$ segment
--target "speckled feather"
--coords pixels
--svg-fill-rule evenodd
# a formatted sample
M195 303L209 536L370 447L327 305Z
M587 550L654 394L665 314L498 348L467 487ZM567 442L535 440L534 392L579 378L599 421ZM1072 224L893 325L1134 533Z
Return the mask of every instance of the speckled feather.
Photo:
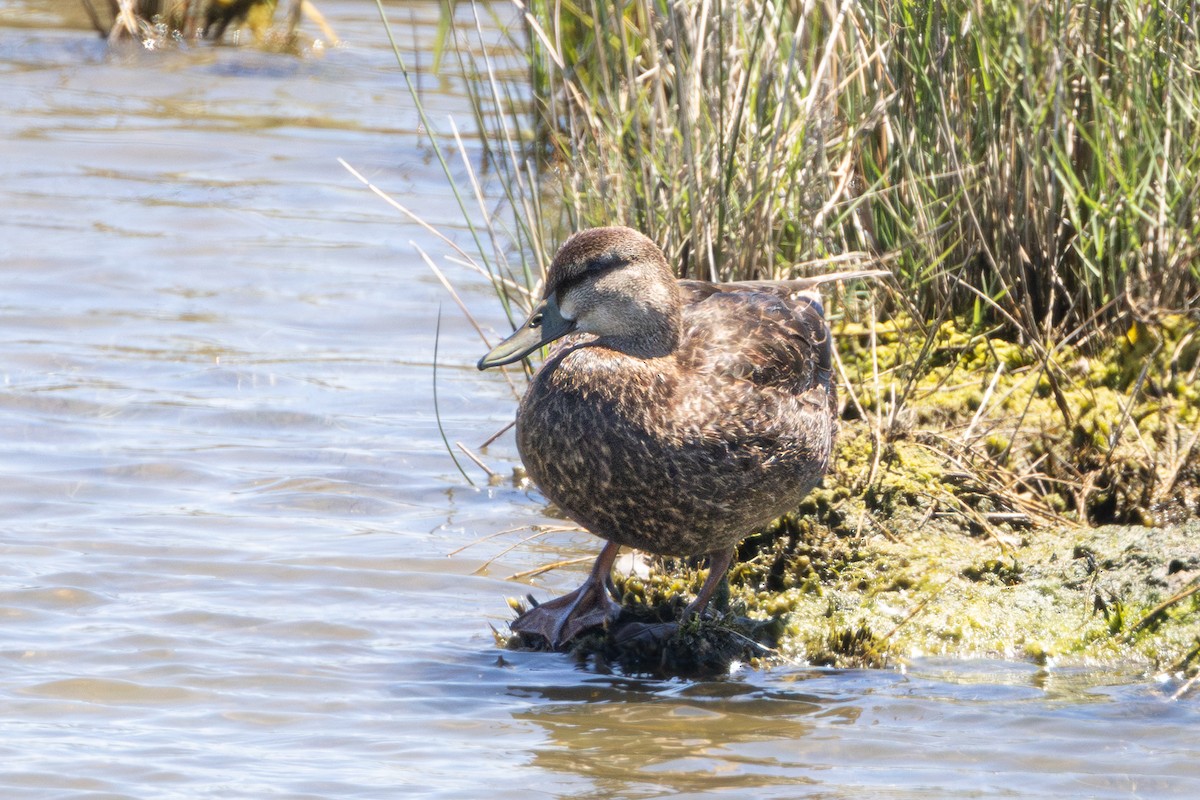
M517 414L517 443L528 472L547 497L592 533L616 543L660 554L695 555L730 548L755 529L795 507L827 470L835 432L835 386L831 376L829 335L819 300L787 283L721 284L674 280L659 250L641 236L630 242L627 229L593 229L591 239L569 241L554 261L545 294L563 293L592 273L650 255L640 249L648 244L656 256L655 276L673 282L679 308L664 312L674 348L626 343L617 336L576 335L560 341L532 381ZM603 240L604 232L621 231L620 246L637 252L624 252ZM639 276L630 292L643 290Z

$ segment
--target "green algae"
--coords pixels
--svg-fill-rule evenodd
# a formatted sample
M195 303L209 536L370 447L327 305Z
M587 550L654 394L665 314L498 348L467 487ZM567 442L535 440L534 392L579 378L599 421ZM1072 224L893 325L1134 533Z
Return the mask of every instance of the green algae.
M624 608L621 618L607 629L593 631L570 644L576 658L602 670L619 669L625 673L701 677L723 674L737 661L756 664L797 663L843 667L890 667L924 656L1024 659L1042 665L1132 665L1155 671L1195 674L1200 650L1200 521L1159 528L1128 526L1033 528L996 538L974 535L946 518L921 524L917 515L890 520L898 537L875 530L848 535L859 511L842 508L843 520L837 531L805 517L789 516L742 546L749 558L731 569L728 595L715 601L715 618L677 624L686 598L701 584L705 570L677 559L656 559L650 578L616 577ZM512 639L509 646L530 646Z
M1200 635L1200 618L1193 603L1173 610L1157 629L1132 630L1147 610L1162 602L1180 581L1200 579L1200 571L1171 572L1171 564L1193 552L1200 526L1154 530L1132 526L1082 530L1039 530L1005 545L983 542L955 530L940 528L915 532L903 542L873 541L872 577L823 585L821 595L797 595L785 637L795 657L826 649L830 631L865 629L882 632L880 649L894 660L925 656L1029 658L1040 663L1138 663L1169 670Z
M987 495L1000 512L1025 514L1047 521L1065 519L1093 524L1176 522L1197 516L1200 511L1200 317L1176 314L1134 323L1107 342L1057 347L1047 353L972 330L952 319L925 334L918 325L899 319L870 326L844 321L835 331L843 367L852 385L850 416L874 421L869 443L854 442L857 432L850 429L840 445L839 464L857 476L850 481L870 486L878 480L877 464L862 458L864 445L885 469L885 495L898 490L897 479L926 484L965 474L976 487L966 494Z
M878 532L851 539L827 530L792 541L787 528L812 534L813 528L790 516L761 538L759 551L731 571L728 596L711 619L677 623L686 597L701 581L704 571L676 560L656 559L657 567L648 579L617 577L625 608L619 621L572 641L574 657L603 670L619 668L624 673L705 677L725 673L736 661L755 664L798 663L839 667L890 667L925 656L1022 659L1046 666L1121 665L1175 673L1195 673L1200 649L1200 521L1159 529L1137 526L1037 529L1003 543L972 535L951 524L895 524L906 535L897 542Z

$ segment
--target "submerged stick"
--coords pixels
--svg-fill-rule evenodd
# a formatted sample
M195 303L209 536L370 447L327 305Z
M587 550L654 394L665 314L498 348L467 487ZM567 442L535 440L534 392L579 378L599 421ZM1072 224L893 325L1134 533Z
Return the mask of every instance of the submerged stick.
M470 460L478 466L488 475L489 479L494 477L498 474L491 469L484 463L480 457L473 452L464 444L460 441L456 441L455 444Z

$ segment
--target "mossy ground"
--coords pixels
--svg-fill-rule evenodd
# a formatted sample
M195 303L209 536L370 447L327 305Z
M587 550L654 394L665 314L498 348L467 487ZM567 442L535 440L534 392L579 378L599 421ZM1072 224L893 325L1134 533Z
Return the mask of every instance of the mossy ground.
M1022 658L1041 663L1138 663L1164 670L1186 669L1200 638L1200 598L1193 594L1151 617L1154 608L1200 581L1200 563L1196 545L1200 524L1157 529L1129 526L1029 530L1005 545L943 525L909 526L899 542L876 533L851 544L831 533L806 544L807 550L822 553L829 578L803 581L780 592L764 591L763 570L752 560L732 580L747 606L788 611L782 654L813 663L840 665L884 665L923 655Z
M617 624L572 643L577 657L630 672L693 675L720 673L735 661L783 659L832 666L889 666L923 655L1027 659L1042 664L1138 664L1152 670L1194 673L1200 660L1200 386L1197 381L1197 322L1175 317L1156 327L1134 326L1103 350L1088 353L1061 351L1048 366L1013 344L943 326L919 360L913 350L922 344L897 328L841 326L840 357L857 390L847 403L834 469L796 512L744 542L729 577L730 592L713 604L726 612L721 619L672 625L686 597L700 588L704 565L662 558L649 579L617 577L626 610ZM876 379L887 391L865 391Z
M912 504L923 496L985 528L989 521L1165 524L1200 517L1200 314L1170 315L1130 323L1105 342L1047 348L1016 344L953 319L931 329L903 319L869 325L844 323L834 329L850 390L845 416L868 423L863 429L845 425L838 455L840 473L834 481L864 494L867 504L888 515L897 503Z

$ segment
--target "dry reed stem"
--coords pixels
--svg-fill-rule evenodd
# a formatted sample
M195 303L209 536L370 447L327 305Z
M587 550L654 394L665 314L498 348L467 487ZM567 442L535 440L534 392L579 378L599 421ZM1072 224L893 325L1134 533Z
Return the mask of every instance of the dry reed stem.
M1144 615L1135 625L1130 628L1126 638L1128 640L1161 616L1172 606L1200 592L1200 581L1197 582L1160 603Z
M522 571L506 576L505 580L522 580L540 575L558 568L590 563L595 559L590 556L560 560L539 566L528 570Z
M456 441L455 446L484 472L490 479L496 477L497 473L488 467L477 454L460 441Z

